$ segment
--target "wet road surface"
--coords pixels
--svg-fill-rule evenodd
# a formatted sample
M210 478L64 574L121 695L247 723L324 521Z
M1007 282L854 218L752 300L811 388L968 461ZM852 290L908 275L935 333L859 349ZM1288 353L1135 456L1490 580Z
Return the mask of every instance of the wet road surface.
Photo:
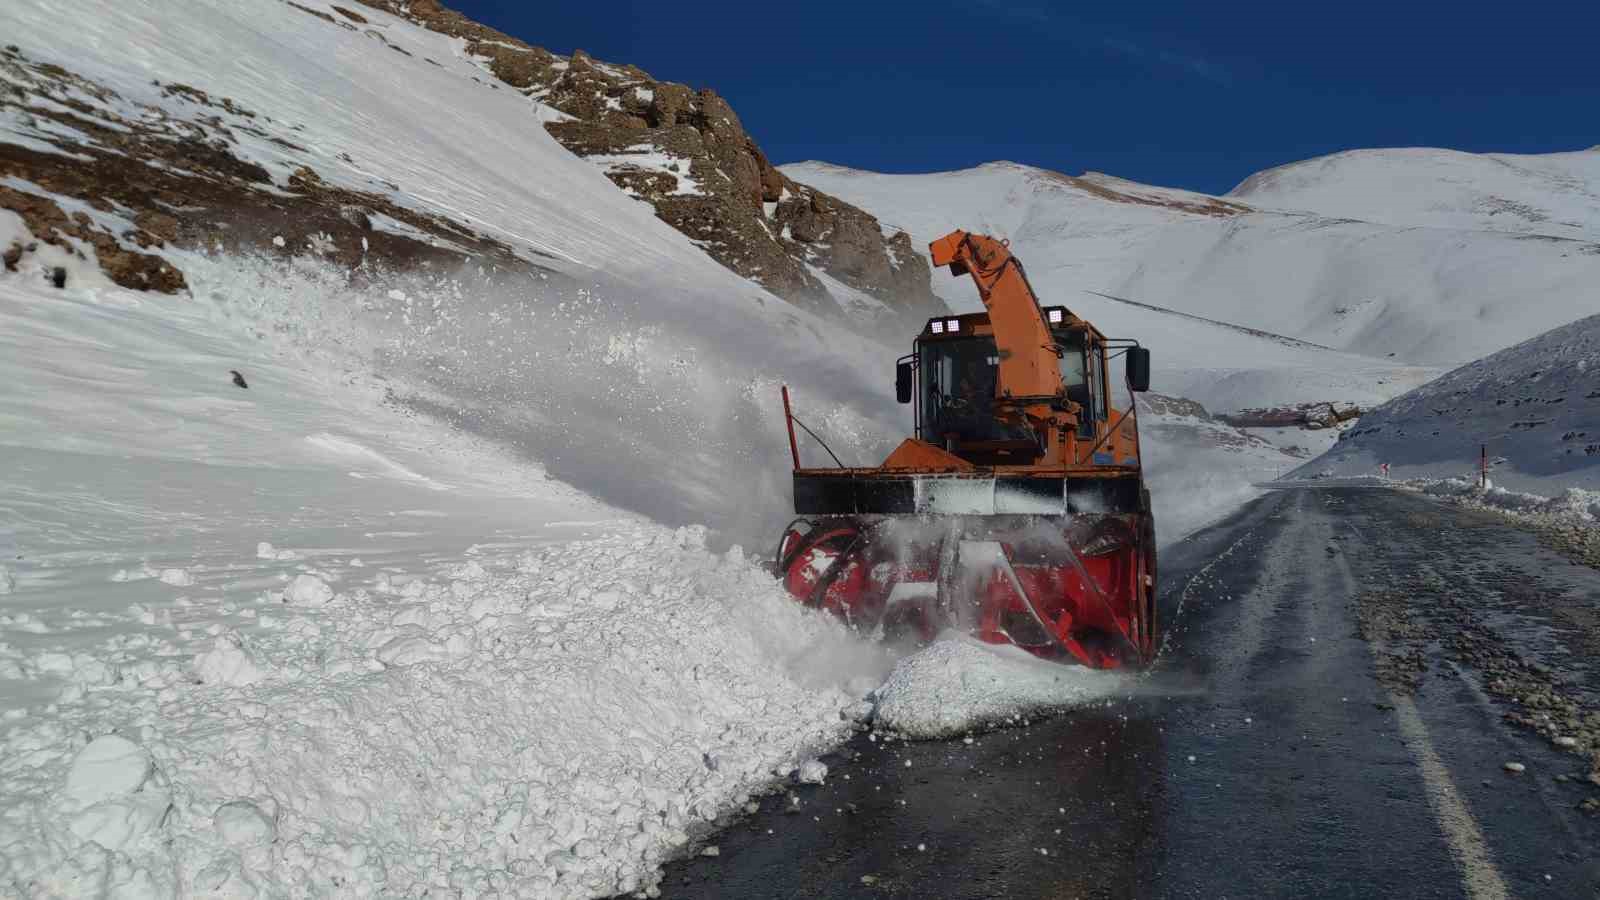
M1163 554L1161 600L1171 643L1138 697L1037 719L1026 726L945 742L882 741L862 734L831 758L828 783L774 796L712 838L719 855L694 857L666 867L664 897L1184 897L1600 897L1600 816L1579 807L1600 797L1587 745L1600 728L1600 573L1542 548L1533 536L1489 516L1386 490L1334 489L1276 492ZM1584 736L1577 749L1558 748L1551 738L1562 731ZM1521 775L1502 768L1510 760L1526 765Z

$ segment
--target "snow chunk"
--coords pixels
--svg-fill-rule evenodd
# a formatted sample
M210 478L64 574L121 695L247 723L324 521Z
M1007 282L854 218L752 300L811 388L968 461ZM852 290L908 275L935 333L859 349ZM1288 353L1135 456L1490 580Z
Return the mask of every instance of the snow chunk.
M160 571L158 578L163 583L174 586L185 587L195 585L195 580L188 570L181 568L168 568Z
M142 836L161 827L166 821L173 804L165 792L153 791L134 795L125 799L93 806L74 817L70 825L71 831L84 841L95 843L108 850L121 850Z
M275 823L255 804L247 800L235 800L219 806L213 816L213 826L223 841L230 846L240 847L272 843L275 838Z
M798 782L806 784L824 784L828 771L828 767L818 759L810 759L801 764L796 775Z
M14 574L10 568L6 566L0 565L0 595L12 594L15 589L16 581Z
M218 636L211 650L198 656L195 661L196 674L206 683L225 684L239 686L251 684L264 679L267 674L248 649L242 636L236 632L230 631Z
M298 554L291 550L278 550L269 542L262 541L257 544L256 552L257 558L267 560L293 560L298 558Z
M87 806L106 800L119 798L132 794L142 786L153 771L153 764L148 754L141 746L119 735L109 734L95 739L76 754L68 771L64 793L66 799L80 806Z
M925 649L901 661L876 693L876 724L909 737L930 739L950 736L1031 712L1079 706L1122 692L1125 680L1119 675L1042 661L1016 647L986 645L970 637L946 635Z
M332 588L320 578L304 573L297 576L287 589L286 596L291 604L297 606L318 607L323 606L332 600L334 593Z
M147 565L134 569L117 569L109 578L110 582L121 583L144 580L156 577L157 573Z

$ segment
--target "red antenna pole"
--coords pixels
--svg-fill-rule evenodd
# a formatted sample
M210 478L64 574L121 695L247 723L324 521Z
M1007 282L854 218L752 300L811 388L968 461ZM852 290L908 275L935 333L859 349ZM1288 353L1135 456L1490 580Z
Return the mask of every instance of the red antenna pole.
M794 470L800 469L800 461L795 433L788 389L787 385L783 385L781 390L785 417Z

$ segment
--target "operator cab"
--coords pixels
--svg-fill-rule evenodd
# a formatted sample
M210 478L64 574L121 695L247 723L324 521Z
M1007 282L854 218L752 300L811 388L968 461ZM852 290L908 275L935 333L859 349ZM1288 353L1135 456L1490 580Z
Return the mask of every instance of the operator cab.
M1005 424L994 416L999 360L988 314L976 313L930 319L916 341L915 353L901 360L896 382L900 402L914 402L917 437L979 465L1028 464L1041 452L1041 438L1025 426ZM1046 307L1042 309L1060 352L1060 367L1068 398L1080 406L1077 441L1092 444L1106 433L1111 407L1110 386L1106 377L1107 354L1106 339L1090 325L1062 307Z

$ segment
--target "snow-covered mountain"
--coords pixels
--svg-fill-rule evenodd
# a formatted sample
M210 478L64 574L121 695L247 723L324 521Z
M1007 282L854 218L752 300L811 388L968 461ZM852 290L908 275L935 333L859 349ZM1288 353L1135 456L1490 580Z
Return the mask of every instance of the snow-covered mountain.
M1491 480L1512 490L1554 495L1567 488L1600 489L1600 316L1590 316L1463 366L1368 413L1328 453L1299 470L1298 474L1371 475L1380 463L1390 463L1392 478L1476 476L1484 447L1492 461Z
M1498 231L1590 242L1600 240L1600 149L1539 155L1477 154L1434 148L1397 148L1377 150L1353 150L1280 166L1254 174L1227 195L1228 199L1263 208L1310 211L1321 217L1341 217L1382 224L1473 231Z
M1377 360L1378 365L1457 366L1591 312L1600 280L1600 220L1591 198L1600 191L1599 154L1590 152L1514 158L1382 149L1288 166L1254 177L1225 199L1150 187L1092 174L1076 178L1012 163L994 163L963 171L915 175L881 175L810 162L782 167L793 177L837 194L925 241L958 226L1009 237L1038 289L1110 329L1152 343L1159 369L1278 367L1279 351L1253 343L1195 344L1189 332L1090 291L1265 330ZM1199 400L1224 413L1241 397L1207 395L1205 386L1179 379L1163 388ZM969 285L934 274L934 289L956 304L976 302ZM1371 364L1301 358L1297 352L1287 367L1342 372ZM1363 382L1374 395L1417 383L1399 374ZM1358 399L1327 394L1360 386L1329 384L1316 400ZM1561 225L1536 228L1538 215Z

